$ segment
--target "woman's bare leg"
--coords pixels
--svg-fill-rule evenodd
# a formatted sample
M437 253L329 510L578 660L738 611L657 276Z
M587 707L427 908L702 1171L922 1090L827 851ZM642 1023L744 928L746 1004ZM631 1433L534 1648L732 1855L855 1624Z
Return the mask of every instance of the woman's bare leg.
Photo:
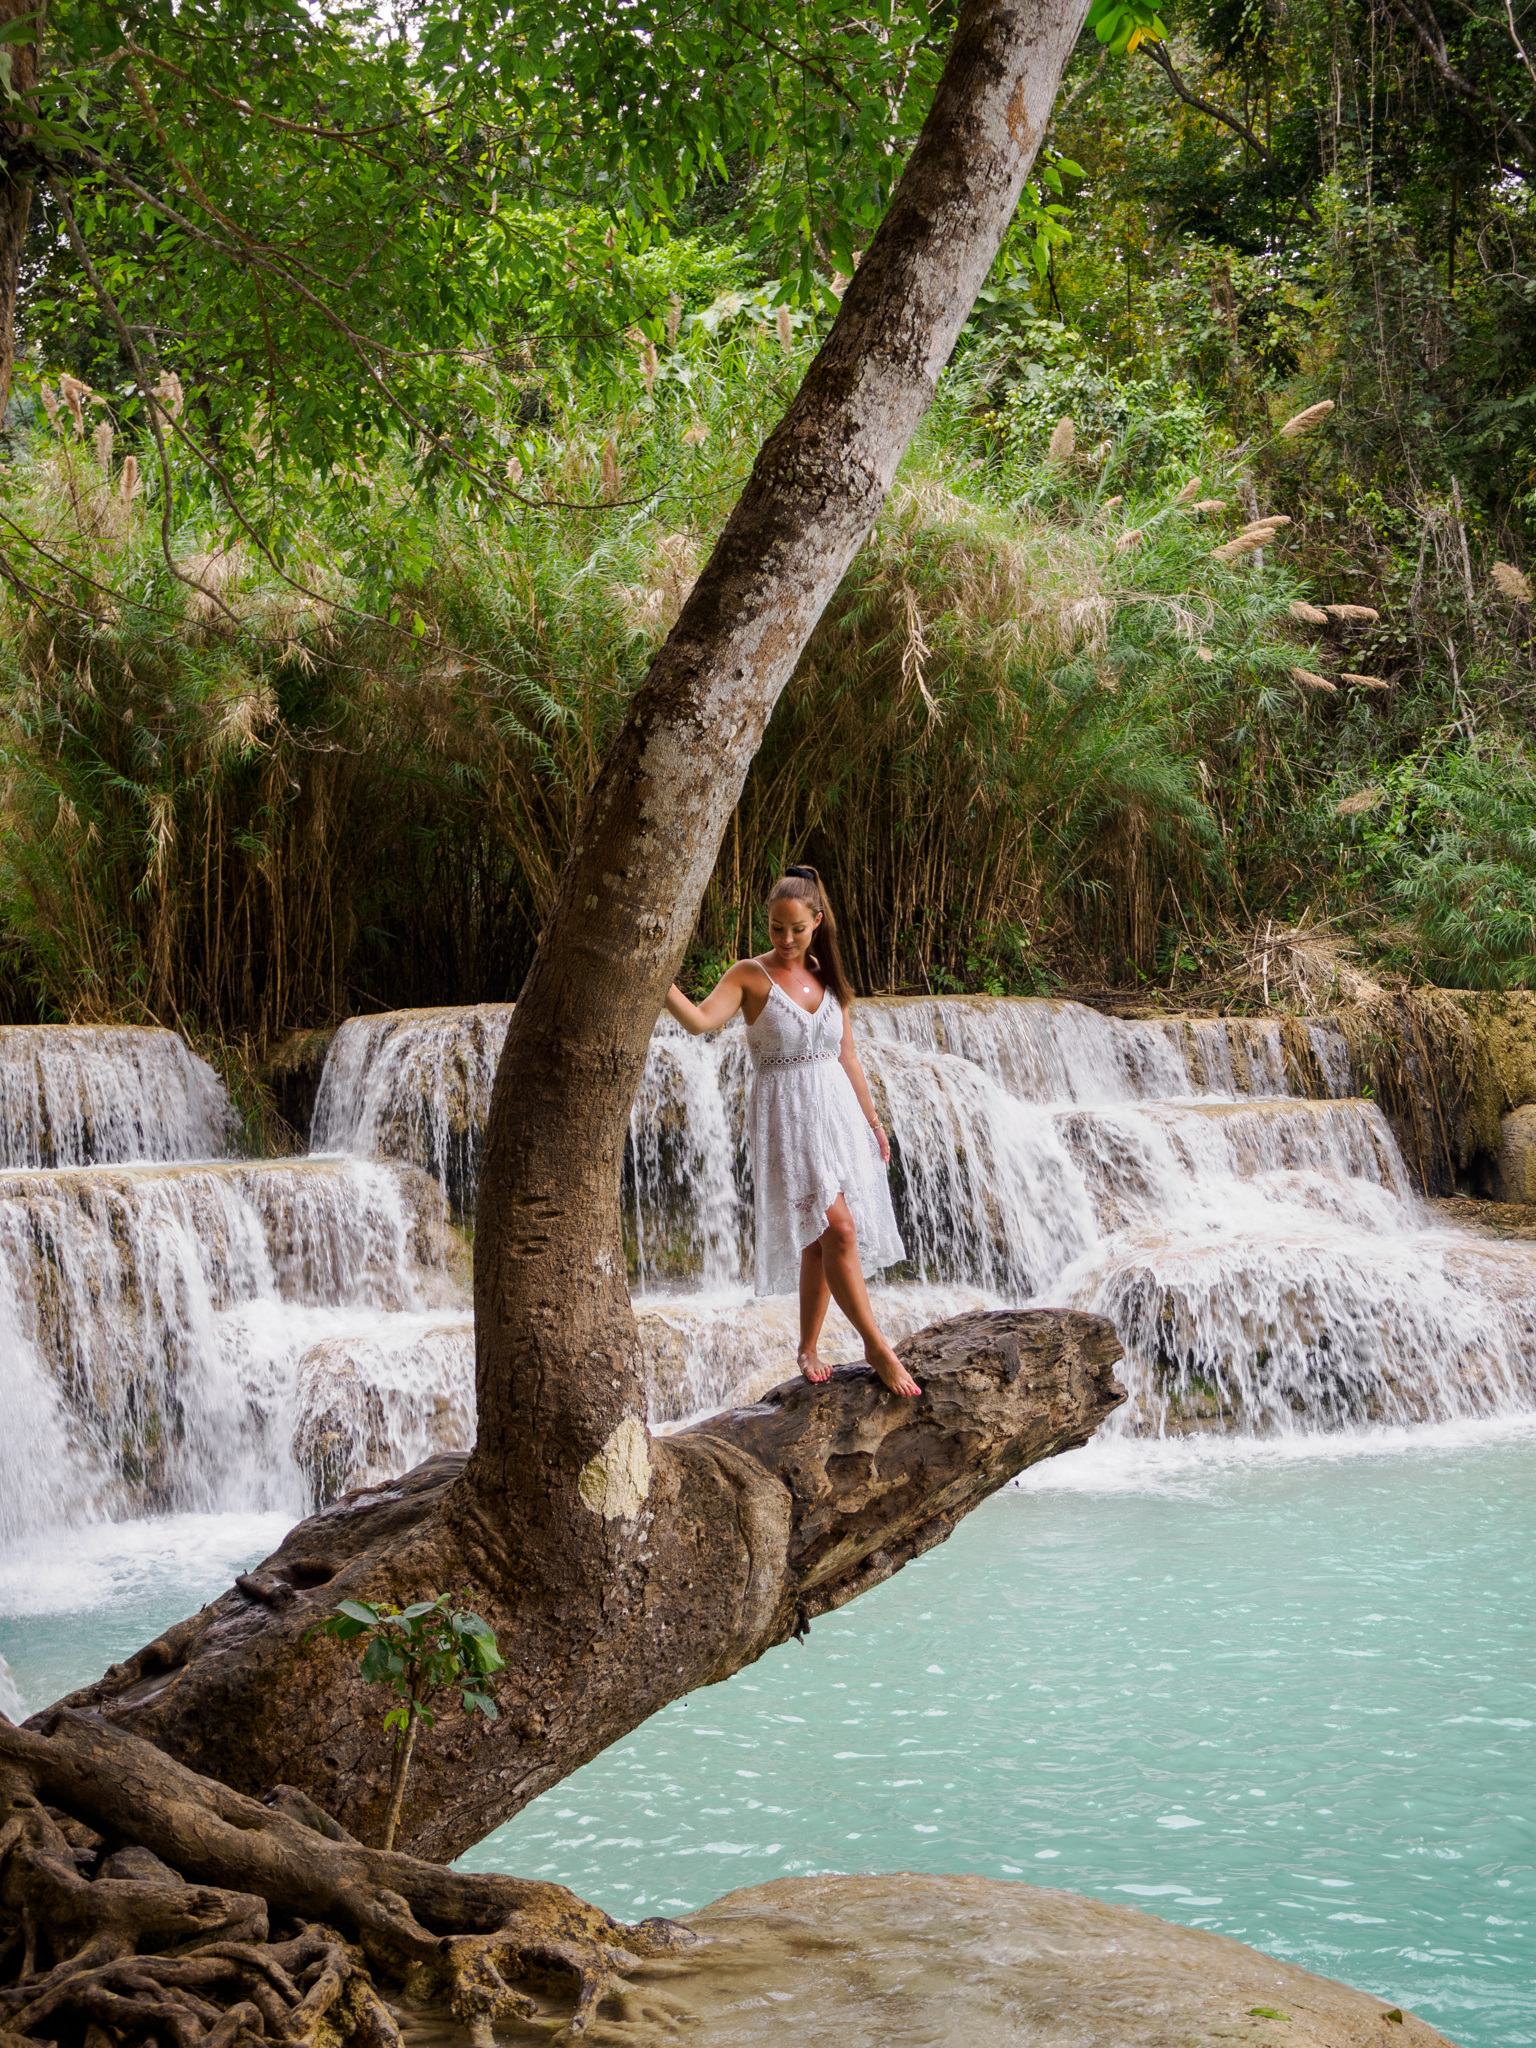
M844 1197L840 1194L828 1210L828 1226L819 1241L822 1268L830 1293L864 1342L866 1361L872 1365L880 1379L892 1392L909 1397L921 1394L921 1388L903 1366L875 1321L858 1254L856 1229Z
M799 1284L800 1332L798 1358L799 1368L808 1380L819 1383L830 1377L831 1367L819 1361L818 1343L830 1298L819 1241L802 1251Z

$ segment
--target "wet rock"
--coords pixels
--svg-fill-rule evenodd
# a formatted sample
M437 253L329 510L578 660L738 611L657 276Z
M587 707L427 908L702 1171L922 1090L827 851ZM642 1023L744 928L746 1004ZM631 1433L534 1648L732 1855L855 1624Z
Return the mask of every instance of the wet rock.
M942 2041L963 2041L966 2048L1362 2048L1436 2048L1445 2038L1401 2005L1317 1976L1214 1933L1177 1926L1132 1909L1056 1890L981 1878L902 1875L794 1878L731 1893L686 1920L702 1941L672 1989L700 2018L709 2048L779 2048L786 2042L836 2042L839 2048L920 2048Z
M1500 1153L1497 1198L1504 1204L1536 1204L1536 1102L1516 1109L1502 1118L1502 1141Z

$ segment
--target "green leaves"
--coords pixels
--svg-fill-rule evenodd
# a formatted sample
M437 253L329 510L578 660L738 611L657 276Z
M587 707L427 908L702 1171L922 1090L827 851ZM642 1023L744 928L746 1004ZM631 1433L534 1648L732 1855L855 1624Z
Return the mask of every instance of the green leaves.
M380 1617L378 1610L364 1603L348 1601L340 1604L331 1618L323 1626L324 1631L339 1640L352 1640L367 1633L378 1625ZM369 1643L370 1653L377 1644Z
M411 1602L399 1610L362 1602L345 1600L313 1631L346 1643L366 1638L360 1668L365 1683L387 1686L398 1702L387 1711L384 1725L403 1741L414 1720L433 1726L435 1697L445 1690L458 1692L463 1711L495 1720L497 1711L493 1695L482 1686L485 1679L506 1666L493 1631L481 1616L452 1606L449 1594Z
M254 12L230 0L128 0L125 8L84 0L50 20L30 131L57 158L46 189L67 194L105 292L83 286L74 252L49 218L27 286L26 327L45 357L120 395L113 425L146 439L147 403L119 355L116 319L152 340L148 379L174 370L190 400L168 438L197 445L209 485L245 505L289 465L341 477L401 452L421 484L497 500L507 460L494 435L495 385L535 342L572 338L582 367L616 377L631 327L659 340L673 287L657 266L695 208L795 305L834 312L833 275L850 276L882 213L930 101L946 39L923 5L884 0L852 17L840 0L682 0L421 0L405 36L355 0L311 10L278 0ZM15 41L36 33L32 18L5 31Z
M1167 30L1161 18L1146 0L1093 0L1084 25L1093 31L1098 41L1119 57L1131 54L1144 42L1166 40Z

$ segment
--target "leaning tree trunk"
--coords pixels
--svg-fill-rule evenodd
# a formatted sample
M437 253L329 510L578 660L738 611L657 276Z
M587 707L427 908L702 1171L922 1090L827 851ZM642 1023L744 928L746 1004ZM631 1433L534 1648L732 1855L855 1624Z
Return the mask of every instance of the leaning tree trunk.
M12 112L0 122L0 425L8 406L14 370L15 346L14 328L21 265L34 193L37 160L35 146L27 123ZM26 107L34 106L38 77L38 45L36 41L7 44L12 91ZM40 0L0 0L0 27L7 27L24 18L35 16L40 34L42 17Z
M375 1836L387 1796L388 1750L352 1658L309 1632L335 1597L404 1599L462 1588L496 1628L510 1665L498 1686L503 1715L485 1735L444 1719L420 1748L406 1802L402 1841L447 1857L673 1698L728 1674L947 1534L958 1517L1030 1460L1084 1439L1116 1402L1114 1334L1098 1319L1040 1314L961 1319L902 1347L927 1394L905 1404L858 1371L672 1436L651 1439L620 1231L619 1184L625 1126L663 990L679 963L727 822L777 696L876 514L1011 219L1083 16L1086 0L968 0L932 109L895 196L801 390L760 454L747 488L633 706L586 805L553 917L517 1006L496 1080L477 1217L475 1256L479 1443L461 1472L441 1463L302 1525L264 1569L76 1699L235 1788L297 1784L358 1833Z

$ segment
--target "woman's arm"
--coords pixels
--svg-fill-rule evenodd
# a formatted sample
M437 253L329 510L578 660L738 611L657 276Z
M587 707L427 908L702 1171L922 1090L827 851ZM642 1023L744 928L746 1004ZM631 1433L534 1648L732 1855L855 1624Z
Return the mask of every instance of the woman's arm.
M747 969L746 963L739 963L729 969L703 1003L696 1005L673 983L664 999L667 1011L691 1035L701 1035L719 1028L741 1009Z
M851 1014L845 1011L839 1059L853 1086L862 1110L876 1137L883 1163L889 1164L890 1152L888 1136L879 1120L870 1090L855 1048Z

